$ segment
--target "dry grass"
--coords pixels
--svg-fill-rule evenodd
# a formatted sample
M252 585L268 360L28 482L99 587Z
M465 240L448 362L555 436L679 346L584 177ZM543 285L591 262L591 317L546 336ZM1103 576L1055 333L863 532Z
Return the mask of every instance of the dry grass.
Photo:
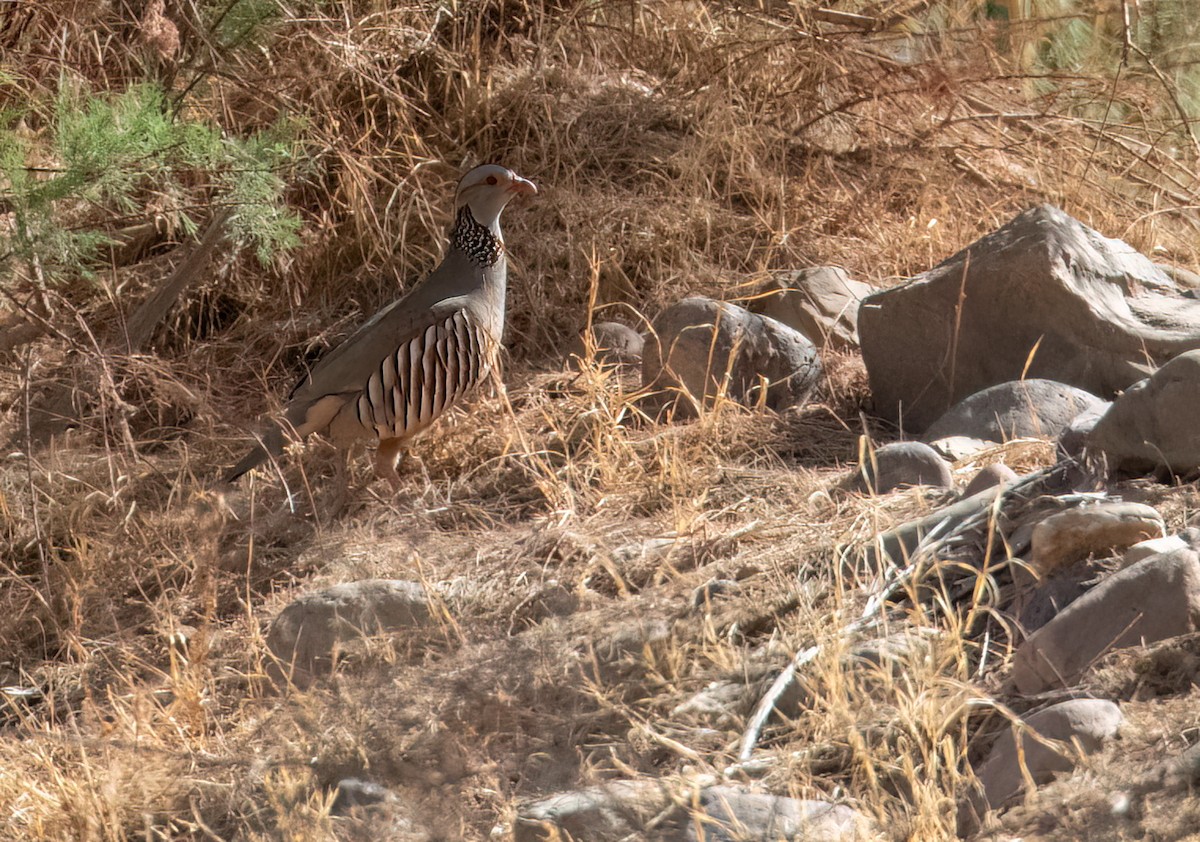
M306 220L302 248L265 269L245 257L218 263L142 355L122 352L123 321L176 260L170 250L48 294L54 314L40 337L2 350L0 435L9 443L0 477L0 685L36 690L0 711L0 836L27 839L333 839L433 830L432 838L486 839L521 799L618 775L694 777L733 765L744 720L695 724L674 711L711 680L767 677L807 644L824 647L807 672L809 712L768 732L766 782L773 791L849 800L900 838L946 838L977 725L974 647L962 613L913 608L903 628L926 639L893 669L851 667L840 631L865 605L867 584L842 577L833 546L866 538L937 504L916 492L874 501L839 489L864 433L875 436L861 363L854 354L830 357L820 403L781 416L720 404L689 425L659 426L639 415L637 378L585 363L578 374L559 371L560 355L591 317L639 322L686 293L744 297L770 269L834 263L880 286L928 267L1036 201L1054 201L1091 225L1180 264L1196 265L1192 158L1174 152L1153 123L1105 127L1061 113L1054 96L1034 97L989 24L951 3L945 29L924 35L899 27L864 33L817 21L810 4L461 2L450 15L430 4L279 4L255 46L223 47L190 4L168 5L184 43L177 65L155 65L139 42L131 5L41 0L0 15L4 70L0 107L40 101L67 76L104 92L157 74L192 115L244 135L288 114L302 119L308 159L288 194ZM507 406L485 399L426 439L399 500L371 485L330 518L335 453L320 443L225 495L212 489L216 468L235 458L247 423L273 405L298 370L437 260L457 173L481 160L500 160L540 183L542 194L504 219L512 252ZM274 612L300 591L368 575L420 579L441 595L452 619L424 652L379 640L344 663L339 675L304 692L271 686L263 630ZM335 817L329 788L346 774L379 779L403 796L399 815ZM711 578L738 579L742 590L704 612L686 608L690 591ZM23 266L9 283L4 328L26 318L31 283ZM664 630L619 657L602 654L612 635L638 622ZM568 616L539 616L538 594L555 583L579 601ZM978 458L1034 467L1049 455L1018 443ZM1071 85L1103 102L1106 81L1079 77ZM166 213L214 199L202 184ZM95 222L105 209L76 208L72 219ZM366 460L356 460L351 484L366 484Z

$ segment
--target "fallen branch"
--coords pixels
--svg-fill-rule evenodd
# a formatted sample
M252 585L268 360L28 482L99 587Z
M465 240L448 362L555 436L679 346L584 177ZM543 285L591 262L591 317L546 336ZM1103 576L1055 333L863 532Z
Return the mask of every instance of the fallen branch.
M889 616L885 609L889 600L904 587L920 579L933 567L922 563L937 556L966 535L990 524L994 529L1004 511L1004 504L1014 500L1025 501L1027 495L1054 479L1066 466L1060 463L1036 472L1009 486L994 490L991 495L986 492L964 501L971 514L947 513L918 522L928 527L908 556L906 567L893 566L885 572L885 577L876 591L869 599L860 617L844 626L837 634L838 639L845 639L879 625ZM796 683L798 671L817 657L822 650L822 644L814 643L799 650L758 702L744 732L738 756L740 763L749 760L778 701ZM1075 503L1095 495L1066 495ZM951 508L963 508L961 503Z
M184 290L203 273L209 262L213 252L223 236L226 223L232 211L226 207L216 211L199 241L165 281L135 312L126 323L126 336L129 353L137 352L150 338L154 330L174 305Z

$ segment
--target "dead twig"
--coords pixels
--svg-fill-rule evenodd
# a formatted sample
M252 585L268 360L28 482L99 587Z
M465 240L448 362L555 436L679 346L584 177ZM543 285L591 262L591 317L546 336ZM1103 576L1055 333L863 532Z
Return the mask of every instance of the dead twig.
M163 283L135 312L126 323L126 338L127 350L131 353L138 351L150 338L155 328L171 309L185 289L201 275L207 266L215 249L225 233L225 224L233 212L228 208L219 208L215 212L206 229L198 242L170 276Z

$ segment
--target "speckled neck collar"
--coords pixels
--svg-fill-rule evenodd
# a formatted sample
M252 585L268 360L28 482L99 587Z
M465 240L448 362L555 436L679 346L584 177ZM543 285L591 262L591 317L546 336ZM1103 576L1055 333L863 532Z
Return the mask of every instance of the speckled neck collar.
M488 267L497 263L503 254L505 245L489 229L478 222L472 214L468 205L464 205L458 211L454 225L450 233L451 246L461 251L468 256L471 261L482 267Z

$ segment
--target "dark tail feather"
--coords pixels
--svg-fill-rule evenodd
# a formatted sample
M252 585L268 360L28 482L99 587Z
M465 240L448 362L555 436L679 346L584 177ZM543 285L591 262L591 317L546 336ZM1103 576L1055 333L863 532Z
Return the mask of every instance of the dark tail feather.
M268 459L283 454L283 438L282 431L278 429L271 429L260 438L259 444L255 447L231 469L226 474L223 480L227 483L233 483L240 477Z

